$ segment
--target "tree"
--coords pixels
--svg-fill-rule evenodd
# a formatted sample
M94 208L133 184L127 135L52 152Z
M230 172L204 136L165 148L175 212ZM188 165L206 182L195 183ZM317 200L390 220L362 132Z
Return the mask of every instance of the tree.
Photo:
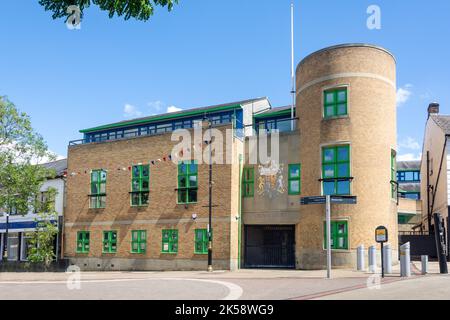
M54 176L55 173L37 164L41 163L45 160L52 160L56 157L49 152L47 146L42 137L32 128L30 118L26 114L19 111L14 104L4 97L0 97L0 207L1 211L8 213L16 213L24 215L31 211L35 211L36 199L39 193L42 183L48 178Z
M56 222L58 218L58 214L55 209L55 199L57 192L55 188L49 188L46 193L46 201L37 203L38 215L35 221L36 221L37 226L35 231L31 235L29 242L28 260L33 263L43 263L47 268L55 258L54 245L54 240L58 232L58 228Z
M146 21L153 15L155 6L167 7L170 12L173 7L173 5L178 3L178 0L39 0L39 4L43 6L46 11L51 11L53 19L68 17L70 16L72 12L67 10L70 6L76 5L80 10L82 18L84 10L92 4L97 5L102 10L108 12L110 18L117 14L117 16L124 16L125 21L131 18L131 17L137 20Z

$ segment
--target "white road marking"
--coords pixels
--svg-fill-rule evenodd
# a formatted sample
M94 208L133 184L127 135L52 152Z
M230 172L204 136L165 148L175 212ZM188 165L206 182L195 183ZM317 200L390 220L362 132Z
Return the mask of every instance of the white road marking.
M99 283L118 282L141 281L159 281L157 280L166 281L188 281L201 282L215 284L220 285L226 287L229 291L228 295L221 300L236 300L240 298L243 293L243 289L239 286L233 283L215 280L199 279L172 278L142 278L140 279L114 279L92 280L80 280L81 283ZM0 285L11 284L19 285L34 284L66 284L68 280L56 280L52 281L0 281Z

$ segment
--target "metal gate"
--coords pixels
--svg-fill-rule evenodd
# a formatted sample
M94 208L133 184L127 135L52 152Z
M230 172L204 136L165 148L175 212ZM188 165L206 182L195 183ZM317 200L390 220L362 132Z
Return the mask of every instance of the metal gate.
M245 247L244 266L248 268L295 268L295 226L245 226Z

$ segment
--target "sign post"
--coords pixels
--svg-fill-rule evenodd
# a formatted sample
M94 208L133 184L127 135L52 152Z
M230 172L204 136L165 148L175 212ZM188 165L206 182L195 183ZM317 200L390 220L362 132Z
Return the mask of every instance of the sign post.
M382 278L384 278L384 243L388 242L388 231L386 227L382 226L378 227L377 227L375 231L375 238L376 242L381 244L381 264L382 274Z
M310 205L314 204L317 205L321 204L325 204L326 210L326 237L327 259L327 278L331 279L332 258L331 237L331 204L341 204L339 205L348 204L357 204L357 196L334 196L326 195L328 196L323 196L305 197L301 198L300 205Z
M328 194L328 196L326 196L326 230L327 238L326 236L327 248L327 278L331 280L331 198Z

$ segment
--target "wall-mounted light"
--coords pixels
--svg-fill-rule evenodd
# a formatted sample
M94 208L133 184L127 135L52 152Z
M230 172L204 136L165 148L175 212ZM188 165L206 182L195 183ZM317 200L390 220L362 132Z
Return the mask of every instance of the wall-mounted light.
M195 221L197 218L197 214L195 213L193 214L192 215L192 219Z

